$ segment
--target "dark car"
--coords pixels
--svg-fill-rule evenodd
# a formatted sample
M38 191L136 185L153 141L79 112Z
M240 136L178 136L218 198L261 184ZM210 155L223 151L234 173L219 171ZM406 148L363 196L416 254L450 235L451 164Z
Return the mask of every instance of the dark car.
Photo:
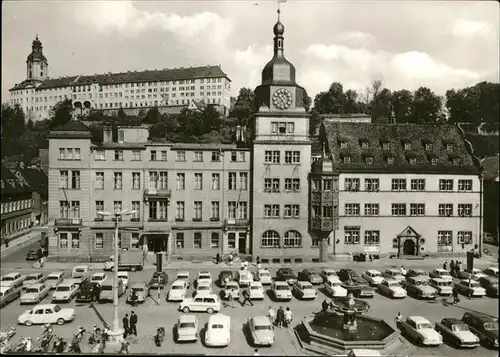
M296 282L297 280L297 276L296 276L291 268L281 268L277 271L276 276L276 281L285 281L289 283L287 284L292 284Z
M166 272L155 272L149 282L148 287L151 289L159 289L157 288L163 289L168 282L168 276Z
M462 321L469 326L470 331L480 338L481 343L493 349L498 349L499 346L498 341L499 334L498 327L498 321L488 316L479 313L473 312L465 312L462 318Z
M338 274L339 279L343 282L342 285L348 292L348 293L352 293L355 297L367 297L371 298L374 297L374 290L370 288L369 283L358 274L358 273L351 269L341 269Z
M41 256L40 251L41 250L29 250L26 256L26 260L28 261L32 260L33 261L39 260Z
M87 282L82 285L76 295L76 301L77 303L82 302L87 302L98 301L100 293L101 287L100 283L94 282Z
M440 322L436 322L435 326L435 330L441 334L444 340L448 342L451 345L462 348L471 348L478 347L480 343L479 339L476 335L471 332L467 324L458 319L454 318L444 318Z
M487 276L489 277L481 277L479 280L480 285L485 289L488 296L493 297L498 297L499 295L499 290L498 279L491 276Z
M221 271L218 277L219 282L220 286L224 287L226 285L226 281L228 282L234 280L235 278L235 273L231 271L227 270L222 270L224 271Z
M298 273L298 280L303 281L307 281L311 283L312 284L319 284L323 283L323 278L318 272L314 270L304 269L304 270Z

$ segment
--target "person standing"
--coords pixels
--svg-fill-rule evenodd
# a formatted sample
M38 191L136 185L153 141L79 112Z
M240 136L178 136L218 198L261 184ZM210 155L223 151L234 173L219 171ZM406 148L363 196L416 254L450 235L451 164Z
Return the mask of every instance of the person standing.
M125 314L125 315L122 320L122 324L124 331L123 337L126 339L128 335L129 329L129 321L128 314Z
M221 260L221 258L220 253L217 253L216 256L216 264L219 264Z
M290 328L293 319L293 315L291 310L290 307L287 307L285 312L284 313L285 321L287 329L288 328Z
M278 327L282 328L283 327L283 323L285 318L285 315L284 310L282 306L281 305L277 312L277 323Z
M455 265L454 261L452 259L450 262L450 271L452 275L454 275Z
M327 312L330 304L329 303L326 299L324 301L323 299L322 306L322 311L323 313Z
M400 324L403 320L403 317L401 313L402 312L398 312L398 313L395 319L396 325L397 326L399 326L399 322Z
M455 288L454 288L452 293L453 297L453 303L451 304L455 305L458 304L460 300L458 294L458 290Z
M446 270L447 270L447 262L446 260L443 264L443 269Z
M135 334L133 335L137 336L137 326L138 318L134 311L131 312L130 321L130 334Z
M271 307L273 306L269 306L268 314L270 321L271 325L273 325L274 326L276 318L276 314L273 308Z

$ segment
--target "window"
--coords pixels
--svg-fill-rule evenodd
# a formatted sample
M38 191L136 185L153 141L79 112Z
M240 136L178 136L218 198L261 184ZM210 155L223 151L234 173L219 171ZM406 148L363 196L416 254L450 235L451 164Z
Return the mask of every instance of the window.
M345 141L341 141L340 144L340 148L343 149L347 149L348 147L348 143Z
M59 248L66 249L68 248L68 233L59 233Z
M60 171L59 176L59 188L63 188L67 189L68 187L69 182L68 175L68 171L64 170L65 171Z
M295 217L296 218L300 216L300 206L295 204L291 205L285 205L284 208L284 217L287 218Z
M269 230L263 233L261 239L261 246L264 247L279 247L280 243L280 237L277 231Z
M80 171L72 171L72 175L71 188L74 189L80 189Z
M194 248L202 248L202 237L201 233L197 232L195 233L194 234L194 238L193 240L194 244Z
M132 210L136 212L131 216L131 220L138 221L140 220L140 201L132 201L131 204Z
M231 190L236 190L236 172L229 172L228 175L228 189Z
M229 201L228 204L228 218L231 219L236 219L236 215L237 205L236 201Z
M277 204L273 204L272 207L272 218L279 218L280 216L280 206Z
M211 220L214 221L219 221L220 217L220 203L217 201L212 201L211 204L212 209L211 212Z
M240 184L240 190L247 190L248 188L248 173L244 172L240 172L239 174Z
M347 204L345 204L345 215L350 216L359 216L360 212L360 206L359 204L349 203Z
M193 220L201 221L202 219L202 202L200 201L195 201L194 204L194 213Z
M360 228L358 227L344 227L344 239L345 239L344 243L347 244L359 244L360 242Z
M438 212L439 216L452 216L453 214L453 204L439 204L438 207Z
M392 182L391 187L392 191L406 191L406 179L392 179Z
M176 236L176 248L184 248L184 233L177 233Z
M404 150L407 151L411 150L412 146L410 142L404 142Z
M95 160L98 161L102 161L106 160L105 154L105 150L99 149L98 148L95 152Z
M78 249L80 245L80 234L78 233L71 233L71 248L76 249Z
M298 231L292 230L291 231L287 231L284 236L284 241L283 243L284 247L301 247L302 245L302 239L301 235Z
M286 123L286 133L288 134L292 134L294 133L295 125L294 123Z
M458 190L461 191L472 191L472 180L458 180Z
M359 191L360 185L360 179L358 178L346 178L345 181L344 185L345 191Z
M122 173L116 172L113 173L114 180L114 184L113 188L116 190L120 190L122 189L123 177Z
M272 182L271 189L272 192L280 192L280 179L278 178L272 178L271 181Z
M364 236L364 244L367 245L379 245L380 243L380 231L376 230L366 230Z
M60 201L60 213L59 217L62 218L69 218L69 202L67 201Z
M150 161L156 161L157 159L157 151L155 150L151 150L150 155Z
M193 161L199 162L203 162L203 152L201 151L195 151L194 153L194 157Z
M425 189L425 179L411 179L411 190L414 191L424 191Z
M395 216L406 216L406 204L402 204L398 203L396 204L392 204L391 209L392 215Z
M238 152L239 157L239 161L241 162L245 162L246 160L245 152L243 151L239 151L241 152Z
M365 191L378 191L379 189L379 179L375 178L368 178L366 179L365 180Z
M272 179L268 178L265 178L264 181L264 191L267 192L271 192L272 184Z
M345 164L349 164L351 161L351 157L349 156L344 156L343 159L343 163Z
M114 150L114 160L117 161L123 161L123 150Z
M231 162L235 162L239 161L236 159L238 159L237 157L237 153L236 151L232 151L231 154Z
M472 216L472 204L458 204L458 215L463 217L466 216Z
M228 248L232 249L236 248L236 233L232 232L230 233L228 233Z
M364 149L368 149L369 147L369 142L367 141L362 141L361 144L361 148Z
M218 173L212 173L212 190L219 190L220 188L220 174Z
M439 182L439 190L442 191L453 191L453 180L447 179L440 179Z
M141 151L139 150L132 150L132 161L140 161L141 159Z
M426 143L425 145L425 149L426 151L430 151L434 148L433 147L432 143Z
M176 161L186 161L186 155L185 151L177 151L176 154Z
M133 172L132 175L132 189L140 189L140 172Z
M194 176L194 189L197 190L202 190L202 188L203 178L202 173L195 173Z
M71 201L71 218L78 219L80 218L80 202L78 201Z
M324 180L323 181L323 191L332 191L333 187L333 181L330 179L326 179Z
M436 166L438 162L438 158L434 157L431 157L431 165L435 166L435 164Z
M122 211L122 201L113 201L114 213L117 214L121 213Z
M219 234L220 233L215 232L211 233L211 248L219 248Z
M379 214L379 204L377 203L365 203L364 206L364 215L369 216L378 216Z
M300 163L300 151L285 151L285 163L288 164L296 164Z
M212 151L211 157L211 161L215 162L219 162L220 160L220 154L221 156L220 152L216 151L214 151L213 153Z
M104 242L103 233L95 233L95 241L94 245L96 249L102 249L104 246Z
M424 216L425 214L425 204L415 203L411 203L410 206L410 216Z
M104 210L104 201L95 201L96 213L95 221L101 221L103 220L103 216L98 214L99 212L103 212Z
M176 204L176 220L179 221L184 221L185 217L185 205L184 201L177 201Z
M312 187L313 191L320 191L321 189L321 180L317 179L313 179L312 182Z
M409 161L410 165L415 165L417 164L417 160L416 157L409 157Z
M248 218L247 213L247 202L245 201L240 201L238 207L238 219L246 219Z
M472 232L470 231L458 231L457 238L458 240L458 244L472 244Z
M452 231L438 231L438 243L437 241L438 246L448 245L452 245Z
M389 156L389 157L386 158L386 161L388 165L393 165L394 163L394 157Z
M183 173L177 173L176 180L177 186L177 190L185 190L185 174Z
M368 165L372 165L373 163L373 158L372 156L369 156L365 157L365 163Z
M265 163L272 163L272 151L265 151Z
M275 164L279 164L280 162L280 151L272 151L272 163Z

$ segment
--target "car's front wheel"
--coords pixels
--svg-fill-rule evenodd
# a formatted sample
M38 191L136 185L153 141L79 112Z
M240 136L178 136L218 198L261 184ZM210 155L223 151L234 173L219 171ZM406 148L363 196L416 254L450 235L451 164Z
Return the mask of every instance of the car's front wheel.
M190 308L186 306L187 307L185 307L181 310L185 313L189 313L190 312Z
M210 314L214 313L214 309L210 308L208 308L207 311L208 314Z
M26 320L28 321L25 321L25 325L28 326L30 326L34 323L30 320Z
M65 321L63 318L59 318L57 321L57 324L60 325L64 325Z

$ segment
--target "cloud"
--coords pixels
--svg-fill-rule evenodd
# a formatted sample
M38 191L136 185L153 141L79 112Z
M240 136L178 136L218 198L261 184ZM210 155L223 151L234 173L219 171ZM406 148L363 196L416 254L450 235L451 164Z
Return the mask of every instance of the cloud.
M494 30L493 26L489 23L481 21L477 21L462 19L457 19L454 23L452 29L452 33L454 37L461 38L472 38L489 35Z

